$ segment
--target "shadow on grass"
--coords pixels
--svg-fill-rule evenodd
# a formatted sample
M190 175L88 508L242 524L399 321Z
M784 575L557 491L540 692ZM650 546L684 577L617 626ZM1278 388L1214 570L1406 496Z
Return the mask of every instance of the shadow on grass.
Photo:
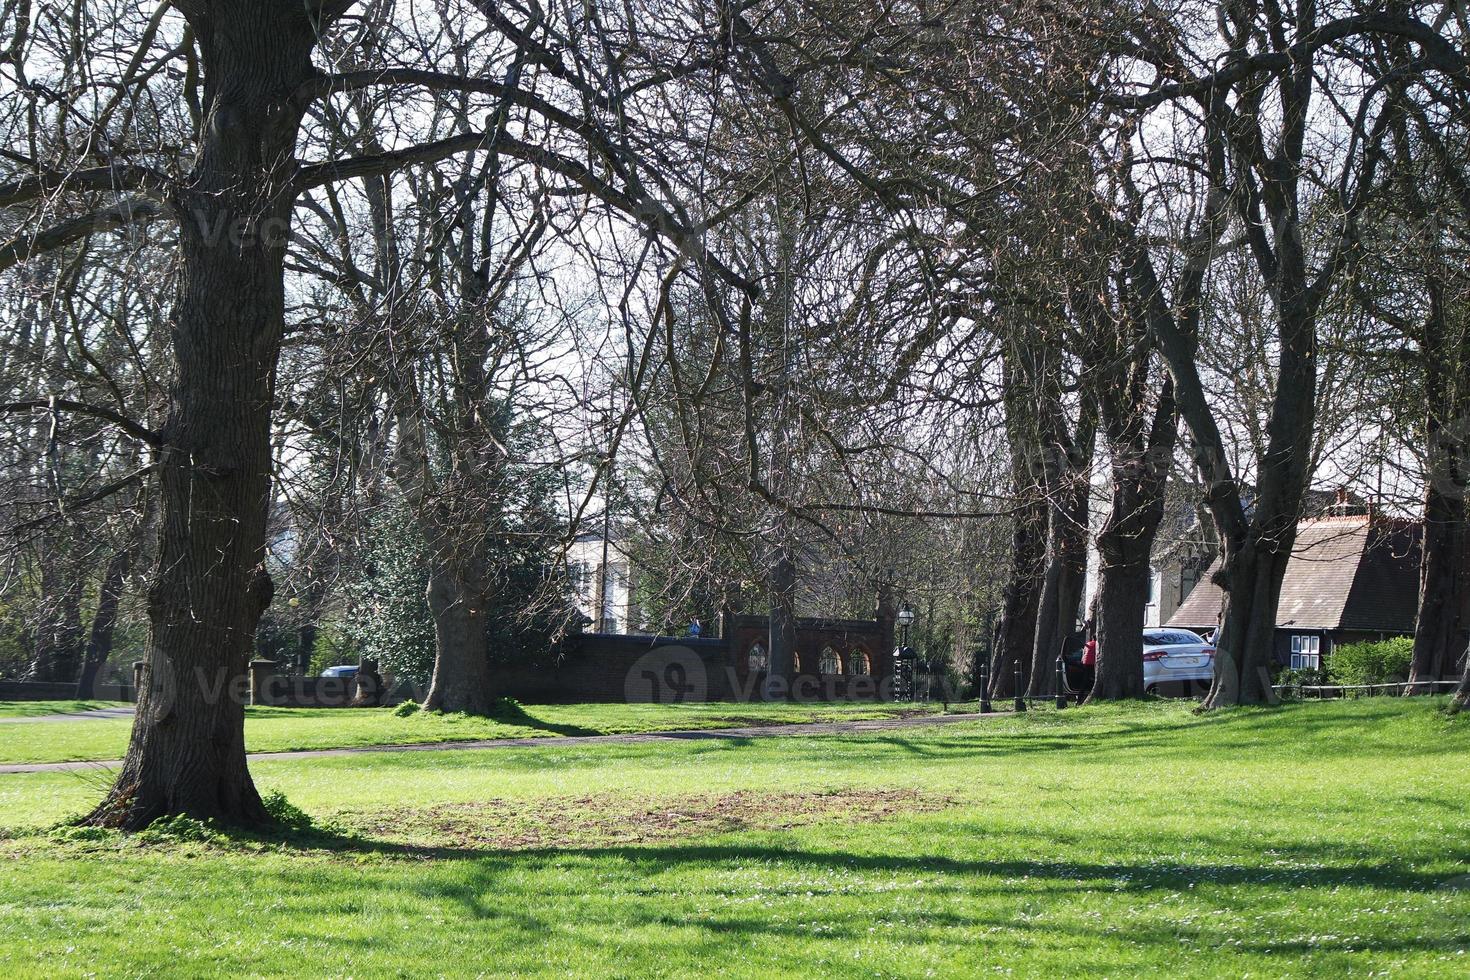
M518 703L512 700L502 699L497 704L490 717L495 721L510 725L515 725L565 736L595 736L607 734L601 730L574 725L553 723L536 717L528 712Z
M1277 856L1288 854L1299 860L1326 859L1353 863L1308 866L1254 865L1240 862L1126 861L1067 860L1064 854L1055 858L991 860L964 859L932 854L877 854L754 843L710 841L685 844L624 844L508 849L443 846L376 839L326 828L307 828L272 834L230 834L237 841L274 844L283 850L475 863L506 868L531 863L597 862L612 857L642 876L677 870L685 866L747 868L751 865L821 870L865 871L907 875L928 873L963 878L1002 879L992 888L966 884L966 891L1003 893L1017 890L1016 880L1049 882L1047 891L1130 893L1189 890L1200 885L1303 889L1370 888L1422 893L1442 890L1448 877L1444 871L1428 872L1393 864L1365 860L1366 852L1359 849L1272 847ZM1439 859L1470 867L1470 849L1436 853Z

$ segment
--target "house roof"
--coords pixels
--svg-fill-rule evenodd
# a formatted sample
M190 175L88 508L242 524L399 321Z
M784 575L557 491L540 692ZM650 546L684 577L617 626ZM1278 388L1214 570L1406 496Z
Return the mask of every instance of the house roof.
M1413 632L1417 610L1422 524L1372 516L1325 516L1300 523L1283 582L1277 613L1277 628ZM1223 591L1212 580L1220 565L1218 558L1166 625L1184 628L1214 628L1223 605Z

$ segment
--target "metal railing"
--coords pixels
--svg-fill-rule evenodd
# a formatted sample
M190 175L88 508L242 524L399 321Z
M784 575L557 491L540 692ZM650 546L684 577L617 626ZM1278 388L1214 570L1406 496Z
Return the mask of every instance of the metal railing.
M1310 692L1318 698L1360 696L1374 696L1380 691L1390 691L1396 696L1402 696L1408 688L1432 688L1447 687L1452 690L1460 684L1460 680L1445 680L1443 681L1401 681L1362 685L1277 685L1272 689L1278 692L1290 691L1305 695Z

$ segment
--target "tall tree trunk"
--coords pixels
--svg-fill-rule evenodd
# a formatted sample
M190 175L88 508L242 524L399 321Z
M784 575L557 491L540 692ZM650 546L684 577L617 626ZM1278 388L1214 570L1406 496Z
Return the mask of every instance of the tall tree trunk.
M992 654L990 686L992 698L1006 698L1025 692L1034 648L1043 589L1048 531L1048 500L1040 453L1055 443L1054 423L1060 414L1059 384L1047 385L1056 360L1029 324L1019 330L1015 344L1002 359L1006 438L1011 457L1011 483L1019 503L1013 515L1011 562L1002 602L998 648ZM1017 688L1017 669L1022 673Z
M1035 697L1047 697L1056 694L1056 660L1063 652L1067 638L1074 633L1086 578L1090 470L1095 428L1090 406L1084 408L1075 443L1067 447L1062 454L1062 476L1051 493L1047 548L1048 559L1038 606L1037 624L1030 669L1029 694Z
M320 632L319 620L315 617L319 614L314 609L308 613L309 618L302 622L297 629L297 656L295 665L297 672L304 676L310 676L316 642Z
M991 696L998 699L1016 695L1015 676L1017 664L1022 668L1022 691L1027 684L1026 671L1029 667L1036 634L1045 552L1046 505L1044 500L1038 500L1019 509L1014 519L1012 533L1012 559L1004 592L1000 626L1000 643L992 658Z
M1221 628L1216 637L1215 678L1203 705L1208 708L1237 704L1275 703L1271 674L1279 598L1310 474L1311 445L1315 415L1316 369L1315 315L1300 309L1303 298L1289 295L1281 301L1282 339L1276 395L1267 429L1269 448L1259 464L1258 492L1250 519L1220 528L1224 554L1217 582L1227 595ZM1234 480L1226 477L1210 490L1211 498L1220 493L1238 494ZM1238 501L1220 504L1239 508Z
M1132 552L1138 549L1107 547L1116 557L1102 557L1099 573L1099 596L1096 625L1097 652L1094 683L1088 699L1088 703L1143 697L1144 691L1142 636L1145 626L1145 608L1149 585L1150 571L1146 552L1140 557L1119 557L1118 552Z
M769 666L763 696L765 700L783 700L789 697L791 681L798 672L796 600L797 569L788 545L783 542L777 549L769 575L768 591L770 612L768 626Z
M1177 416L1171 380L1164 378L1148 429L1149 353L1145 349L1124 385L1099 395L1112 457L1112 494L1109 514L1097 537L1099 588L1095 626L1097 646L1095 676L1089 702L1143 697L1142 639L1151 575L1150 560L1157 531L1164 515L1164 499L1177 433Z
M1470 551L1466 520L1466 500L1442 493L1431 483L1427 494L1419 604L1407 694L1429 694L1441 690L1432 683L1452 678L1467 650L1467 626L1470 622Z
M76 699L87 700L95 697L96 680L112 651L118 608L127 574L133 558L133 545L118 550L112 557L104 573L100 588L97 608L92 621L86 653L77 685Z
M172 324L177 363L159 458L160 539L148 601L147 684L140 694L129 750L112 789L88 821L135 830L164 815L181 814L239 824L261 824L269 821L247 768L243 732L243 698L230 688L245 682L251 635L272 594L262 567L270 483L270 428L277 362L284 328L283 268L291 217L295 140L301 112L290 96L317 72L310 60L317 38L308 5L277 0L190 8L188 17L200 45L207 113L193 172L179 196L180 289Z
M1110 513L1096 539L1099 558L1099 594L1096 617L1096 673L1089 702L1142 697L1143 690L1142 636L1151 575L1150 558L1156 533L1164 512L1164 496L1176 427L1171 385L1166 381L1157 407L1147 449L1143 451L1136 437L1142 405L1131 406L1122 445L1115 445L1113 452L1113 486Z
M436 650L432 682L424 706L428 710L488 715L494 706L485 611L488 604L483 589L476 589L467 584L473 576L440 564L430 574L427 597L435 628Z
M1467 648L1467 632L1470 628L1470 528L1467 524L1467 461L1470 457L1464 426L1470 418L1470 381L1459 375L1470 363L1470 329L1461 329L1460 343L1451 348L1442 284L1436 274L1429 274L1429 310L1425 320L1423 340L1426 408L1427 478L1420 593L1408 694L1428 694L1437 690L1432 682L1451 678Z
M1167 309L1146 252L1135 246L1129 274L1149 308L1150 331L1169 368L1180 413L1194 438L1194 463L1206 487L1206 501L1219 533L1223 555L1215 580L1225 594L1225 610L1216 639L1215 676L1204 708L1275 702L1271 681L1276 612L1282 583L1310 473L1311 449L1316 402L1316 297L1306 295L1304 263L1292 201L1291 232L1279 236L1283 244L1278 304L1281 343L1265 453L1258 462L1257 493L1248 512L1196 364L1198 298L1187 303L1178 323Z

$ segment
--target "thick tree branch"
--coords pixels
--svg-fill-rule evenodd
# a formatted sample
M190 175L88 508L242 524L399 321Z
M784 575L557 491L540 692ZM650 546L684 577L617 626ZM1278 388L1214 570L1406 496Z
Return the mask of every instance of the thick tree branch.
M1288 70L1307 59L1323 48L1350 37L1367 34L1379 34L1405 38L1421 47L1423 64L1452 76L1463 77L1470 73L1470 63L1454 45L1429 25L1410 17L1387 14L1364 14L1340 19L1324 25L1283 50L1266 52L1234 60L1216 72L1200 77L1166 84L1137 95L1098 94L1099 100L1105 104L1125 108L1150 108L1181 97L1197 97L1216 89L1227 87L1255 74Z
M0 413L20 412L37 410L66 411L90 416L110 422L127 434L153 448L159 448L164 444L162 435L119 413L107 408L77 401L57 398L46 398L0 403Z
M0 245L0 272L5 270L37 254L56 249L99 232L142 223L172 212L173 210L153 201L130 197L109 207L82 215L30 235L23 234Z
M57 190L66 191L142 191L149 198L162 199L168 188L168 177L152 168L135 165L116 165L69 171L44 170L39 173L0 185L0 207L6 207L32 200Z

